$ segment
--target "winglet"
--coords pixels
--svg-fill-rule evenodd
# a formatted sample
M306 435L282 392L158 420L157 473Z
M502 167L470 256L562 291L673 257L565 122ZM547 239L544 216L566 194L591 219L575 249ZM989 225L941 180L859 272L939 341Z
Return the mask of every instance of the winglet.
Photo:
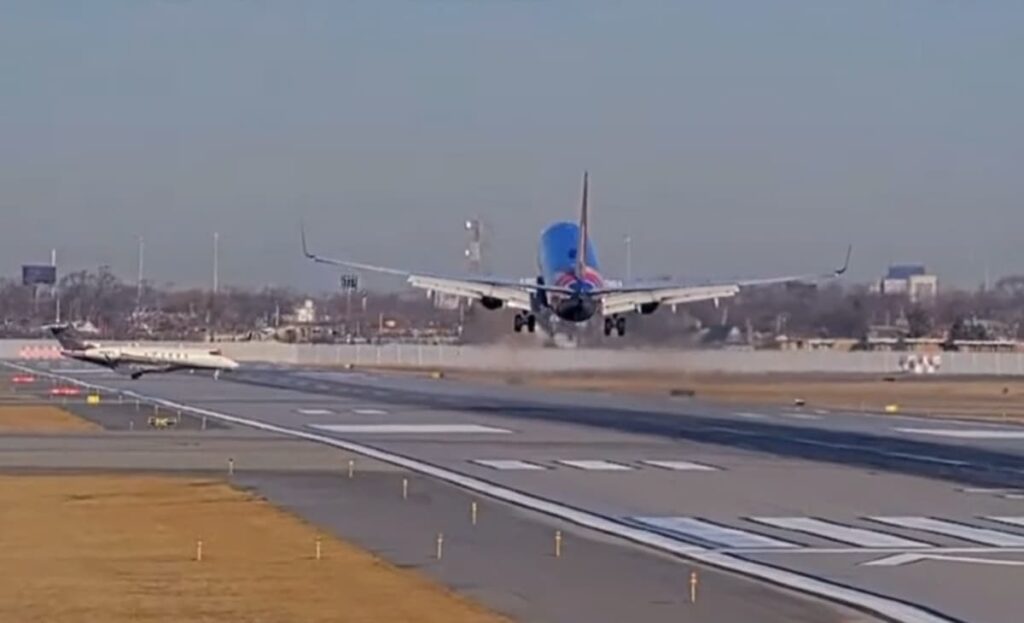
M849 267L852 253L852 243L848 247L843 265L839 268L834 271L834 275L837 277L842 275L846 273Z
M575 274L577 278L582 278L585 272L587 259L586 254L587 249L589 212L588 197L589 176L587 171L584 171L580 219L578 229L579 229L575 270Z
M315 256L308 251L306 236L304 225L304 221L300 221L300 229L301 241L303 253L307 258L311 259L315 259Z

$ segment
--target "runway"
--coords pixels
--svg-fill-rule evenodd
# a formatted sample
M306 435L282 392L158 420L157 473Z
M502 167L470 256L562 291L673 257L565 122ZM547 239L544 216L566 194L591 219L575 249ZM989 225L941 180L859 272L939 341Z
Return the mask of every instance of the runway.
M548 514L578 513L579 523L605 521L598 529L654 548L879 612L899 621L957 621L1015 623L1016 590L1024 576L1024 456L1018 427L969 422L789 409L735 409L689 401L592 394L552 393L517 387L479 387L452 381L358 373L304 371L269 367L248 369L218 382L198 375L173 375L134 382L112 375L81 375L82 381L154 398L281 433L399 458L435 475L521 496L524 504L547 505Z

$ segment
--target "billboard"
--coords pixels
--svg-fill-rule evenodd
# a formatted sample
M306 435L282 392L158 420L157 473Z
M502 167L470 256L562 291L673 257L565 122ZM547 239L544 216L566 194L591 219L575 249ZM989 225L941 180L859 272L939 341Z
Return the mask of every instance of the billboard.
M56 285L56 267L51 265L22 265L22 283L27 286L34 285Z

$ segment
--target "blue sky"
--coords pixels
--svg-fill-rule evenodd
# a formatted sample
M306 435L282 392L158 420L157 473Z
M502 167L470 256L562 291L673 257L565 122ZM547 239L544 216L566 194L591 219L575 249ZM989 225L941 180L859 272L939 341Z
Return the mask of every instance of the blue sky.
M477 215L487 223L489 263L496 272L516 276L532 274L537 234L550 220L575 217L582 169L592 171L594 232L607 273L622 271L622 235L634 238L634 273L688 277L758 276L822 268L838 261L847 242L857 245L853 278L866 281L891 261L925 261L947 281L975 285L988 265L992 275L1024 271L1019 235L1024 228L1024 71L1024 5L1018 2L947 0L722 0L714 2L543 2L539 0L179 1L0 2L0 273L13 275L22 261L45 259L56 245L64 270L108 264L128 278L134 274L136 234L146 236L148 276L189 286L209 282L212 231L221 232L222 282L251 286L266 283L325 289L334 283L333 272L304 264L298 256L297 223L304 216L318 250L371 262L461 272L464 217Z

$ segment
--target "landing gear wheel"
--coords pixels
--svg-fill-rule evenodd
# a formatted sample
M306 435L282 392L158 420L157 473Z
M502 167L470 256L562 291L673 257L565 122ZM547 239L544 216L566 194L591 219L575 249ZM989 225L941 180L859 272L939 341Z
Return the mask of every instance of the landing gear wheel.
M537 320L535 315L531 314L526 317L526 326L530 334L531 333L535 333L537 324Z
M604 334L606 337L611 336L614 328L614 322L613 318L604 318Z
M615 327L616 331L620 337L624 336L626 332L626 319L623 317L619 317L615 319Z
M517 314L514 318L514 332L518 333L522 332L525 322L523 317L521 314Z

